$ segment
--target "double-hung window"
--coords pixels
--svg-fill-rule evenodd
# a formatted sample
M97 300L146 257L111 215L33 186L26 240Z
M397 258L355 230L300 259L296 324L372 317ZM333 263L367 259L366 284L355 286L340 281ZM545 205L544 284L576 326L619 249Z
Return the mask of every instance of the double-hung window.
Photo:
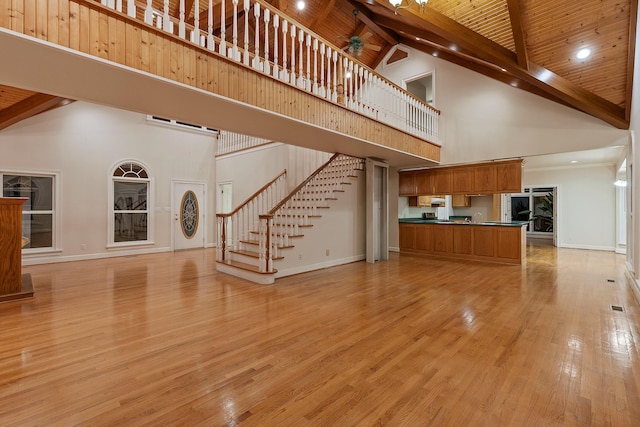
M55 246L55 226L56 222L55 201L55 175L14 173L0 172L2 183L2 197L19 197L27 199L22 206L22 232L29 242L23 249L52 250Z

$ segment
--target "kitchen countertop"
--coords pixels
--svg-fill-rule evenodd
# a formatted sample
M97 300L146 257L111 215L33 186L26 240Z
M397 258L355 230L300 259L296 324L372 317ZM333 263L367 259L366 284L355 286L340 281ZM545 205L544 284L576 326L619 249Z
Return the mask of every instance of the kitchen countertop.
M521 227L527 225L529 221L514 221L507 223L508 222L489 221L478 223L460 221L440 220L435 219L409 218L400 218L398 223L421 224L427 224L450 225L459 225L466 226L464 225L487 226L496 226L517 227Z

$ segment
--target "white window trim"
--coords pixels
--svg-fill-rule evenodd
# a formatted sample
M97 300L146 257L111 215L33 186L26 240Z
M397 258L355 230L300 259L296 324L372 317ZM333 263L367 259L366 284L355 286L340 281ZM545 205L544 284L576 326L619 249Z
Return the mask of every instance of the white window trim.
M45 248L34 248L22 249L23 256L35 255L61 252L62 248L59 246L60 242L62 207L60 202L61 194L62 173L59 171L42 171L26 170L4 169L0 169L0 175L13 175L32 176L53 177L53 210L52 225L54 229L52 233L52 246ZM0 196L3 194L0 191ZM36 213L39 211L32 211Z
M150 174L150 169L145 163L135 159L124 159L112 164L108 178L107 190L108 198L108 213L107 242L106 249L115 249L135 247L150 246L155 245L154 236L154 192L154 177ZM148 186L147 203L147 213L148 217L147 226L147 240L140 241L114 242L114 235L115 226L114 221L115 212L114 205L114 192L113 183L116 181L147 182ZM113 176L117 168L124 163L134 163L140 165L146 172L148 177L144 179L121 177L117 178Z

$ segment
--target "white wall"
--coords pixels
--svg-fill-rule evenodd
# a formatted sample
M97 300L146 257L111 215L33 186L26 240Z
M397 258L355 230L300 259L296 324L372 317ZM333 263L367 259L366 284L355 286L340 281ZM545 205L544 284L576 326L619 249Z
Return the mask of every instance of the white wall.
M615 239L616 193L614 184L615 178L615 167L610 165L587 167L573 167L550 169L525 170L523 179L525 187L558 187L557 197L554 201L558 218L557 238L559 247L605 250L615 250L616 243Z
M76 102L20 122L0 132L0 170L27 172L60 173L58 214L60 218L58 253L22 257L25 263L60 261L118 255L133 252L148 252L172 249L171 193L172 179L205 182L209 190L214 188L214 135L174 129L148 122L145 115L82 102ZM111 169L119 162L126 159L138 161L147 166L152 177L153 231L154 245L134 249L107 249L108 197ZM208 228L204 243L211 246L215 243L213 223ZM214 197L207 197L206 212L208 219L214 211Z
M636 48L636 52L634 64L634 72L632 102L630 128L630 144L627 161L627 200L630 204L627 210L627 267L634 277L636 281L635 285L638 298L640 299L640 284L637 282L640 277L640 217L636 214L632 216L632 212L639 212L640 204L637 190L640 189L640 179L638 167L640 164L640 150L638 147L638 138L640 135L640 51L637 46L640 46L640 31L637 31L635 44ZM639 19L640 21L640 9L639 11Z
M442 111L440 126L442 143L441 164L448 164L574 151L627 144L627 131L617 129L588 115L510 86L456 65L407 47L410 58L390 65L380 66L376 71L400 86L404 81L429 71L434 71L435 97L435 107Z

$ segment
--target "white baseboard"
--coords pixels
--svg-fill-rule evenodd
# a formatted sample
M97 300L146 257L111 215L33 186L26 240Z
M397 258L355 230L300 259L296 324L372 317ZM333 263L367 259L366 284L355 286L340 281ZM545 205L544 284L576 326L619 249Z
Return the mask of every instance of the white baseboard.
M206 243L205 246L205 248L216 248L217 246L217 244L215 243Z
M159 248L153 248L135 249L109 252L107 253L98 253L78 255L71 255L65 256L48 254L44 256L22 257L22 266L67 262L87 260L125 256L148 254L152 254L172 251L172 249L168 247L161 247Z
M631 288L633 294L634 294L636 301L637 304L640 305L640 281L634 279L633 275L629 269L625 270L625 275L627 279L627 282Z
M579 249L590 250L607 251L614 252L616 247L612 246L596 246L588 245L572 244L568 244L564 243L557 246L562 248Z
M367 255L361 254L363 255L358 255L329 261L325 262L307 265L298 266L284 270L279 270L276 274L276 278L284 277L292 275L297 274L308 272L320 269L327 268L340 265L365 260Z
M388 247L389 252L400 252L400 248L398 247Z

